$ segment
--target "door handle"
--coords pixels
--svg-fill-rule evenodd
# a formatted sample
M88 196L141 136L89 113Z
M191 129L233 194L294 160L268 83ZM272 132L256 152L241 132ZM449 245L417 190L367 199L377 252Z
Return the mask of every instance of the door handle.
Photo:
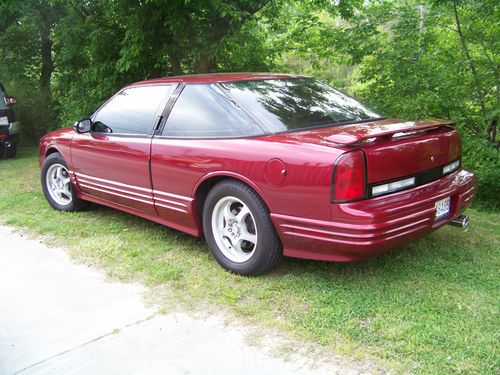
M92 134L92 138L97 139L95 140L107 141L109 140L108 136L104 135L100 135Z

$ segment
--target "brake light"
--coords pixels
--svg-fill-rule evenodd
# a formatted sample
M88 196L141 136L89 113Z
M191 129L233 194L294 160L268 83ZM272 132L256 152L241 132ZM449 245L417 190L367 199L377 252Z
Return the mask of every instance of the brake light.
M356 150L339 156L335 163L333 175L332 188L332 198L333 202L344 202L357 200L365 198L366 172L366 166L364 153L360 150Z

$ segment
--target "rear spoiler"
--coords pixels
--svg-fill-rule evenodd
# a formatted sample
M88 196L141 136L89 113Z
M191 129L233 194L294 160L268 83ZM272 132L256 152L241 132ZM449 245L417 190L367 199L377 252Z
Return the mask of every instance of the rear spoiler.
M363 143L369 140L383 139L388 140L395 138L412 135L418 133L455 125L455 123L451 121L425 120L427 121L413 121L396 123L380 125L372 123L348 125L339 129L339 133L333 134L325 137L326 141L345 146L351 146Z

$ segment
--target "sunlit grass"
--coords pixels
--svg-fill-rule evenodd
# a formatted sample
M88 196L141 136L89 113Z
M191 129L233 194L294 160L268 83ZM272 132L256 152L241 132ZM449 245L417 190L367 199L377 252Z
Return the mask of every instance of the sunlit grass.
M95 205L85 212L71 214L53 211L46 202L41 191L35 149L22 149L17 159L0 161L0 217L9 225L26 227L38 234L46 235L48 241L68 248L76 258L102 267L110 276L123 280L135 280L171 291L159 303L183 303L193 306L209 305L229 308L244 319L265 326L278 327L296 336L356 358L366 356L379 359L399 372L443 374L448 373L499 373L499 288L500 214L469 210L471 229L466 232L450 227L446 227L408 246L370 260L358 263L327 263L288 259L274 272L266 276L250 278L233 275L221 269L213 259L203 241L133 216Z

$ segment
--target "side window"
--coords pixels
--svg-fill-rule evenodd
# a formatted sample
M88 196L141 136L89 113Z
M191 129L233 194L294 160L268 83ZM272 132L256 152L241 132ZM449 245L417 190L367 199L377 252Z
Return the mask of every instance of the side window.
M215 138L222 137L249 136L263 134L263 132L251 118L238 106L231 101L222 93L217 85L188 85L183 90L170 113L164 130L162 135L176 137Z
M156 120L158 112L175 89L175 85L168 85L133 87L125 89L115 96L103 107L98 112L94 119L94 131L101 132L124 134L147 134L150 130Z

